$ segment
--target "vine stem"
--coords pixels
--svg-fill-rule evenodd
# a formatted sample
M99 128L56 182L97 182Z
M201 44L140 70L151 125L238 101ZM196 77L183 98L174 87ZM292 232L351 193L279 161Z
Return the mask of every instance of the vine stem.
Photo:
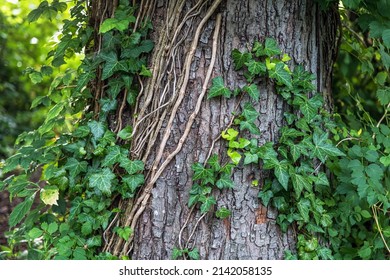
M382 122L385 118L390 107L390 102L389 102L386 108L384 113L381 118L378 122L376 126L378 128ZM376 135L375 132L372 137L374 139Z
M390 249L383 235L381 227L378 220L377 213L376 205L373 205L371 208L374 218L376 224L382 240L388 252L390 253Z
M126 219L125 226L131 225L129 226L134 229L139 218L145 209L148 201L150 197L152 188L159 177L173 158L181 149L188 135L195 118L200 110L202 100L207 90L207 85L212 73L216 58L216 52L219 32L221 24L221 14L217 16L213 45L213 52L208 71L203 85L201 94L198 98L196 106L188 121L184 132L175 151L169 155L160 167L157 167L162 157L166 144L171 133L173 122L179 107L185 96L190 72L190 66L197 47L201 32L205 24L217 8L222 0L215 0L197 27L189 53L187 55L184 66L185 71L184 76L184 81L180 88L177 99L171 113L167 126L151 171L151 178L133 207L128 218ZM122 254L128 251L128 248L132 242L133 238L131 237L121 250Z

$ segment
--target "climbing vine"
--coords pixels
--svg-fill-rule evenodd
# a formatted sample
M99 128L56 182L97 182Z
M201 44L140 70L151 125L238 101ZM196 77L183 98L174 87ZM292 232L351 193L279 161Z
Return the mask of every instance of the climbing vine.
M27 241L29 259L78 259L111 258L110 254L100 253L97 249L103 245L105 236L104 230L110 229L113 216L122 211L118 208L110 209L115 197L133 198L137 190L144 182L144 163L139 160L131 160L129 156L132 128L123 124L121 120L111 121L110 116L125 106L131 107L135 105L140 85L137 81L145 77L150 77L151 73L146 66L145 54L151 52L154 43L146 38L151 26L147 21L137 23L136 8L128 6L125 1L116 7L114 17L102 21L98 35L86 23L88 17L82 11L86 10L84 1L78 1L71 11L74 20L67 20L64 25L64 35L54 51L49 54L52 66L42 66L41 69L30 69L30 75L49 75L51 67L58 67L66 63L66 58L73 53L79 53L85 48L85 57L78 69L67 69L64 74L55 78L47 95L34 101L33 106L51 106L44 123L35 131L22 134L18 139L19 151L7 160L3 172L9 172L19 167L18 174L9 177L3 182L2 189L5 185L12 198L17 196L25 199L11 212L9 222L10 228L15 228L11 236L9 254L13 254L16 246L22 239ZM38 8L29 14L30 21L36 21L41 15L53 16L54 12L62 11L64 7L55 1L49 5L45 0ZM127 226L112 229L119 237L128 240L133 230ZM30 180L36 174L40 177L37 181ZM121 105L116 101L123 95ZM87 109L94 103L93 110ZM93 40L94 35L99 41Z
M388 242L389 232L387 213L389 206L388 176L385 175L388 170L388 139L390 129L381 123L386 117L385 113L377 125L362 135L360 131L350 131L333 116L325 110L321 94L315 93L313 84L314 76L301 66L297 66L291 71L288 64L290 57L282 53L274 39L268 37L263 44L256 41L250 50L242 52L236 49L231 52L236 69L244 76L248 84L240 88L232 90L224 86L222 77L214 78L209 93L208 98L222 97L226 98L248 95L252 101L241 104L241 113L234 115L229 127L222 131L221 136L226 142L229 162L222 164L218 155L214 155L207 160L205 164L196 163L192 166L194 183L190 192L188 207L198 204L203 218L217 202L213 189L233 188L235 183L229 178L237 165L254 165L263 170L269 170L272 176L262 181L258 179L252 180L252 186L260 188L259 195L261 203L266 207L270 206L278 210L277 223L283 231L287 231L288 227L294 227L297 235L297 255L286 251L286 258L313 259L352 258L384 258L389 252ZM255 136L261 134L255 123L258 115L252 104L259 101L260 93L257 85L268 78L274 85L275 90L289 106L284 115L285 126L281 127L278 141L259 144ZM219 209L215 216L227 218L231 212L227 209ZM175 251L174 258L183 255L178 253L188 252L187 248ZM330 170L334 176L331 181L324 170ZM358 141L350 148L347 143L351 141ZM366 240L367 236L373 244Z
M216 15L211 58L201 92L177 145L167 156L163 155L177 111L185 95L192 61L202 29L222 1L214 0L195 30L195 35L184 61L180 75L175 73L178 48L183 39L177 35L187 28L183 25L201 12L202 0L187 12L182 22L170 21L163 31L175 34L170 42L162 35L155 44L147 37L152 27L148 18L150 11L144 7L129 6L127 1L114 1L102 9L101 15L83 1L76 1L71 10L71 20L65 20L60 41L48 55L51 65L28 69L26 73L37 83L45 76L51 76L53 67L65 67L68 59L76 54L84 54L78 69L67 69L54 79L47 95L39 97L33 102L32 107L44 106L50 108L43 124L35 131L22 133L17 140L19 151L5 162L2 172L9 175L0 185L0 190L7 189L12 199L18 197L22 199L10 216L9 246L2 251L10 258L17 258L21 248L27 248L27 259L114 259L119 255L125 258L131 249L134 228L145 208L155 182L182 147L198 113L204 96L208 98L237 98L238 104L229 124L213 142L220 141L226 145L226 155L211 154L212 146L205 161L192 164L193 184L189 194L188 208L201 213L192 230L184 241L183 232L188 223L188 218L178 234L178 247L173 249L172 258L200 259L199 251L190 244L200 220L213 211L217 219L228 219L232 212L226 207L214 208L218 200L218 192L235 188L231 177L237 167L251 165L263 171L266 176L252 179L252 187L259 190L258 196L261 203L278 211L277 223L282 231L292 228L297 236L297 249L284 255L289 259L340 259L344 258L385 259L390 254L389 193L389 121L388 74L383 71L375 74L377 101L382 110L377 122L360 107L365 123L364 128L351 129L339 115L326 111L321 93L316 93L313 84L314 76L301 66L290 64L291 58L279 48L275 39L268 38L261 42L257 41L246 51L234 49L231 54L236 71L245 79L247 85L234 89L227 88L222 77L213 78L208 89L213 70L221 24L221 14ZM264 82L272 83L275 91L285 102L284 124L275 142L259 143L258 113L254 105L261 99L259 85ZM370 23L361 25L371 31L375 44L366 57L374 58L376 50L385 67L389 69L389 34L387 25L370 18ZM34 22L41 17L52 18L67 8L65 3L56 0L42 2L27 18ZM172 96L167 96L165 89L160 99L154 98L154 89L160 86L167 71L172 75L165 88L173 87ZM164 123L166 127L147 172L143 171ZM178 1L177 9L168 10L173 18L186 1ZM156 65L148 67L147 58L152 50ZM126 123L122 116L125 111L132 116L131 123ZM359 46L351 44L350 50L359 53Z

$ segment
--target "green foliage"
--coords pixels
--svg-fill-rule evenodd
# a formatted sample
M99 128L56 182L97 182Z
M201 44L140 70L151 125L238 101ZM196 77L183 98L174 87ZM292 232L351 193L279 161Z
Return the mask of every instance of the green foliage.
M275 208L278 212L277 223L283 232L293 225L298 233L296 255L288 251L285 257L289 259L384 259L389 257L390 227L388 216L390 206L389 189L390 143L389 114L390 92L388 71L390 64L389 1L358 1L342 0L344 7L353 11L342 10L344 36L336 69L335 95L340 114L331 115L325 111L321 95L315 92L313 84L314 76L301 66L292 65L288 54L283 54L275 39L266 38L264 43L256 41L250 50L233 49L232 54L235 70L239 70L247 82L243 87L232 90L227 87L222 77L213 78L208 98L248 95L247 102L241 105L232 125L220 133L227 147L226 155L213 155L204 163L196 163L192 165L194 183L190 191L188 206L198 208L203 216L212 211L218 219L228 219L232 213L229 209L219 206L218 193L235 188L231 175L235 168L248 165L264 170L270 174L268 179L255 178L251 185L259 188L258 197L263 205ZM75 1L69 20L64 20L61 39L48 54L50 65L25 69L37 92L52 74L57 74L45 96L38 96L32 103L32 109L45 111L45 120L36 130L22 133L17 140L18 151L7 159L2 169L4 174L18 170L17 174L5 178L0 187L9 191L11 199L18 197L22 199L10 216L9 247L2 248L1 256L15 257L17 245L26 241L28 259L116 259L111 254L99 253L102 242L102 234L118 211L109 207L115 197L132 198L144 182L144 162L128 158L132 137L132 126L118 127L114 130L109 120L117 108L117 97L126 90L128 107L135 104L140 87L137 81L140 76L150 77L152 73L146 66L146 56L153 48L153 41L146 39L151 24L141 22L134 31L136 8L120 2L113 17L103 21L97 34L88 24L88 15L85 1ZM259 115L252 103L259 102L261 95L258 82L268 78L288 107L284 115L284 123L276 143L270 142L259 145L255 135L261 135L257 124ZM20 81L9 79L8 72L15 72L15 65L0 65L1 91L7 97L0 102L0 124L5 132L17 116L4 114L5 99L16 99ZM58 0L41 2L26 18L30 21L52 20L67 9L67 4ZM195 248L173 248L172 258L200 259L199 251ZM95 101L89 86L101 82L106 92ZM117 235L127 241L134 232L129 226L113 229ZM70 67L75 56L82 53L86 56L78 67ZM2 31L14 27L0 13ZM318 1L324 9L336 1ZM16 45L4 44L4 50L16 49ZM11 141L1 134L0 140L8 145ZM95 110L85 109L96 101ZM99 44L99 54L90 51ZM353 13L355 20L346 21ZM30 91L31 86L24 86L24 91ZM7 38L1 30L0 39ZM101 42L94 42L101 35ZM40 180L32 180L37 174ZM0 151L4 155L10 151Z
M278 143L267 142L259 147L256 138L250 138L245 130L254 135L259 134L256 122L258 114L250 103L245 103L240 114L236 115L233 125L220 134L227 142L227 154L234 165L254 165L272 172L273 177L262 182L254 181L256 186L260 185L259 198L265 206L271 205L279 211L277 222L283 231L294 224L298 230L297 257L287 251L286 258L313 259L352 259L356 258L371 259L385 259L389 241L389 223L387 215L390 205L388 183L390 179L389 174L390 129L380 122L388 122L387 109L377 125L366 126L367 132L349 130L337 116L333 117L323 109L323 101L321 95L313 93L313 75L296 65L291 72L286 62L290 60L288 55L282 54L273 39L266 39L265 44L255 42L250 52L233 51L232 56L237 68L241 70L248 83L243 89L243 93L248 93L253 101L257 101L260 95L253 81L263 76L276 82L276 90L290 107L285 114L285 126L281 128ZM199 196L203 192L210 193L213 185L219 176L208 163L204 166L198 163L194 175L194 179L208 179L193 186L192 193ZM377 93L379 103L383 106L388 106L387 88L381 88ZM333 175L331 182L324 172L325 166ZM221 166L216 157L212 161L214 166ZM225 216L221 209L216 212L217 217ZM191 205L199 201L190 196ZM381 74L382 84L388 75ZM199 187L206 184L210 185L206 190ZM332 245L328 247L322 246L327 242ZM201 207L201 212L209 207ZM374 118L369 117L371 124ZM223 86L223 80L218 82Z
M133 230L129 227L128 226L121 228L122 227L117 227L114 231L122 238L126 241L128 240L133 233Z
M199 163L195 163L192 165L192 169L194 172L193 179L196 183L192 187L190 191L190 195L189 199L188 206L191 207L199 203L200 207L201 213L208 213L217 202L212 193L214 187L221 190L233 188L234 186L233 182L230 177L231 173L231 164L226 164L222 167L219 162L218 155L213 154L210 158L205 166Z
M0 8L0 112L0 160L11 156L15 151L13 146L18 135L25 131L28 131L37 127L41 124L47 112L47 108L38 107L30 104L35 100L47 103L49 101L44 96L45 92L49 87L52 74L58 74L58 70L54 70L49 66L43 64L47 63L45 59L47 53L51 46L49 46L53 33L57 30L60 20L67 17L67 12L63 15L59 15L51 21L43 19L33 25L29 24L27 17L28 12L34 4L38 7L40 0L34 0L30 1L4 1ZM27 65L32 67L26 69Z
M222 77L217 77L212 80L212 86L209 90L208 98L214 98L212 97L222 96L228 98L230 98L231 94L232 94L230 90L226 87L224 85Z
M18 235L28 242L28 259L75 259L112 258L107 255L98 255L102 242L102 234L118 210L109 208L115 197L130 198L134 196L140 186L144 183L144 162L129 159L132 128L128 126L115 133L111 131L108 116L116 111L116 96L125 90L132 92L139 92L139 86L135 81L139 75L148 76L150 72L145 65L144 53L150 52L154 45L146 37L150 25L142 23L140 28L133 33L135 8L120 4L116 9L115 18L103 23L100 30L103 37L99 58L89 56L88 51L94 45L92 29L86 24L85 5L84 1L78 1L71 11L72 19L64 21L63 36L55 49L48 53L53 67L58 67L66 63L75 53L87 50L84 58L77 70L67 69L54 79L47 95L34 102L33 107L45 106L49 108L44 122L37 130L20 135L17 142L19 149L15 155L7 159L2 172L7 173L19 167L20 174L6 179L3 185L10 193L12 198L20 197L25 200L16 206L10 217L9 224L14 230L9 240L16 240ZM107 95L98 100L100 110L92 114L85 109L93 101L88 87L89 83L102 82L113 77L115 82L106 82ZM29 14L29 20L34 21L43 16L53 19L55 13L63 11L65 4L55 0L50 3L45 1ZM52 74L52 67L44 66L39 72L31 68L28 72L33 82L40 82L44 75ZM127 241L134 232L130 227L115 228L115 233ZM39 183L33 182L32 175L39 172ZM33 207L33 203L38 193L41 202ZM96 75L98 68L102 69L100 78Z
M172 252L172 259L175 260L181 257L183 257L187 258L187 257L192 260L199 260L200 256L199 257L199 252L197 248L195 248L191 250L187 248L183 249L174 248Z

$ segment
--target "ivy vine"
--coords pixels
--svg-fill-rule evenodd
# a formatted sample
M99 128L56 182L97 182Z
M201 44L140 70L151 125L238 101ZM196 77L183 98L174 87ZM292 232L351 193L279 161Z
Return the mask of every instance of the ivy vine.
M212 155L203 163L194 163L192 167L194 183L190 191L188 206L201 211L201 218L211 211L217 202L214 190L233 189L234 185L231 176L237 166L254 165L272 175L267 179L254 178L252 185L259 188L258 196L262 204L278 210L277 222L283 232L292 227L297 231L297 251L284 254L287 259L387 259L390 253L390 224L389 219L390 197L390 159L389 98L388 75L385 70L375 73L376 97L381 114L376 122L361 106L364 128L353 129L347 126L339 115L325 111L321 93L316 93L313 84L314 76L302 67L289 65L290 57L282 52L275 39L268 38L263 42L255 41L250 50L242 51L236 49L231 52L235 68L246 80L246 86L232 90L225 86L222 77L214 78L207 98L230 98L248 95L250 102L242 103L221 136L226 145L228 162L222 162L221 156ZM88 23L86 1L76 1L71 11L72 19L64 22L62 37L56 48L48 54L52 65L44 65L38 69L29 68L25 71L36 84L53 74L52 67L65 66L68 59L76 54L85 53L78 69L67 69L54 79L47 95L35 99L31 107L44 106L50 108L45 121L36 131L22 133L17 140L18 152L7 160L2 169L3 174L13 174L0 183L0 190L8 189L11 199L18 197L24 200L15 207L10 217L9 247L3 249L9 258L22 257L18 254L20 245L27 247L27 259L115 259L113 255L100 252L106 232L113 227L112 220L123 210L111 207L114 200L132 198L145 181L143 161L132 160L129 151L132 144L133 127L113 118L115 111L121 113L125 107L134 108L142 86L141 79L151 77L152 73L147 67L146 58L155 45L147 37L152 27L149 21L138 21L137 8L128 6L127 1L120 1L112 17L100 22L98 34ZM261 133L256 124L259 115L253 104L260 100L259 82L269 80L288 106L284 116L284 124L276 141L260 145L255 137ZM361 20L362 27L370 32L375 45L363 59L366 63L364 69L372 75L370 60L377 52L386 70L390 65L388 51L390 46L388 23L376 20L375 15L382 19L387 16L380 12L387 4L378 0L379 5L368 4L365 20ZM50 3L44 1L27 17L32 22L43 16L51 18L66 9L66 3L55 0ZM173 250L173 258L199 259L198 249L181 246ZM126 241L132 238L133 229L128 226L114 228L113 232ZM229 218L231 211L223 206L214 213L219 220ZM362 1L343 1L351 8L358 8ZM361 52L361 46L352 43L347 49L352 52ZM216 1L207 13L208 17L214 12L220 1ZM166 164L157 169L162 172ZM217 27L214 42L218 37ZM191 62L191 51L187 60Z
M233 188L235 183L229 178L237 165L254 165L261 169L270 171L273 176L261 182L257 179L253 180L252 185L261 187L258 196L264 206L271 206L279 211L277 222L283 232L291 226L295 227L298 235L297 256L287 250L285 257L289 259L323 259L346 258L385 258L388 248L389 226L386 212L389 208L388 183L389 177L385 175L389 165L388 158L390 128L380 123L370 132L363 133L349 130L339 122L337 115L333 116L325 110L321 94L314 92L313 75L298 65L291 71L287 62L291 59L287 54L283 54L274 39L268 37L264 43L254 42L252 49L242 52L236 49L231 52L235 67L245 78L248 84L241 88L231 90L225 86L222 77L213 78L208 98L222 97L229 98L244 94L248 95L252 101L241 104L241 113L234 116L234 121L220 135L227 143L227 154L230 159L229 163L222 164L218 156L214 154L205 164L197 163L192 166L194 173L194 184L190 192L189 207L198 204L203 215L218 201L212 194L213 188ZM254 122L259 115L251 102L259 102L260 94L257 82L263 79L268 79L273 82L276 91L290 107L284 114L285 125L281 129L277 142L268 142L260 146L255 136L261 133ZM348 141L358 141L350 149L347 145ZM326 169L331 171L334 176L329 181L329 174L324 173ZM367 227L362 220L372 224L373 228ZM374 245L365 240L369 235ZM230 212L227 208L228 213L222 217L227 218ZM347 254L348 246L351 253ZM215 215L220 215L219 209Z
M99 34L94 34L90 26L86 24L87 17L83 15L85 1L79 1L70 11L74 15L73 20L65 22L63 36L56 49L49 54L52 66L43 66L39 69L30 69L29 74L37 83L39 77L51 74L51 67L58 67L66 63L67 56L82 52L83 47L87 49L85 56L77 70L67 69L65 74L55 77L48 94L35 100L33 106L51 106L45 121L36 131L21 134L16 143L21 147L15 155L7 159L3 172L10 172L18 168L19 174L7 178L1 186L9 191L11 198L20 197L24 199L10 214L9 225L13 230L8 250L10 257L15 252L14 246L23 240L27 240L28 250L28 259L79 259L112 258L108 253L98 253L103 243L104 231L110 228L110 221L121 209L110 208L115 197L132 198L138 189L144 182L144 163L139 160L130 160L129 155L132 127L122 125L121 121L114 123L110 121L110 115L124 106L134 106L139 90L138 77L150 77L151 73L146 66L146 56L153 48L153 42L146 38L151 26L148 22L141 23L132 33L136 20L134 7L129 7L125 0L116 8L114 17L106 19L100 26ZM65 2L58 6L56 1L49 5L44 1L38 8L30 13L29 20L34 22L41 16L53 16L54 12L63 11ZM113 231L126 241L132 235L131 227L117 227ZM97 52L88 52L93 36L100 36L104 38ZM100 84L95 81L102 81L105 88L104 95L99 90ZM33 174L39 174L39 182L31 180ZM118 104L119 94L124 95L122 104ZM94 104L94 110L86 110L89 104ZM92 97L91 86L95 87L96 95ZM38 204L32 208L34 201Z

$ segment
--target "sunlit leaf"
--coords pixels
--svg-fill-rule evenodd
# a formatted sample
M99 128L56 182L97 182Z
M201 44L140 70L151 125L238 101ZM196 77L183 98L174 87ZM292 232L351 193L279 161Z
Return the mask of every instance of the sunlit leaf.
M51 186L47 186L41 191L40 196L41 199L44 204L49 205L58 205L57 200L58 202L59 196L59 191L57 187Z

